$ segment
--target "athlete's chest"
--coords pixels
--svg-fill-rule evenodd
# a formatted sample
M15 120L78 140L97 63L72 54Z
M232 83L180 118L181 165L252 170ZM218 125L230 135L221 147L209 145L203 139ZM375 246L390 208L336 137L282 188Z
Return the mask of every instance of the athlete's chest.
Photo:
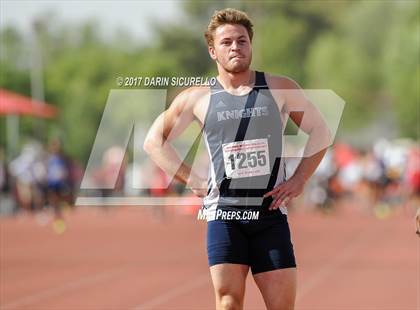
M279 116L279 110L276 102L270 94L260 91L251 93L247 96L231 96L220 93L212 95L207 105L207 109L204 113L204 128L206 133L227 131L231 132L238 128L241 123L247 123L249 127L257 131L265 127L276 124L280 121Z

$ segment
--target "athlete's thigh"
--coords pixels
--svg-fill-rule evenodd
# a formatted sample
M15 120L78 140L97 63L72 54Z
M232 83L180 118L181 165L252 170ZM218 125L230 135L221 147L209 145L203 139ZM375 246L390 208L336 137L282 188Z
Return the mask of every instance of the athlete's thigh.
M220 303L222 299L228 299L233 301L240 306L243 302L243 297L245 289L245 282L247 274L249 270L249 253L248 240L240 228L240 224L234 221L226 221L217 220L208 222L207 237L207 246L208 260L217 303Z
M220 298L227 295L231 296L242 301L244 296L246 279L249 269L249 265L237 264L224 263L211 266L210 269L211 276L216 296Z
M289 268L280 269L254 274L253 276L258 287L261 292L268 310L279 310L277 309L285 310L294 309L295 298L296 296L297 274L296 268L293 267Z
M235 221L228 221L217 220L213 221L209 221L207 227L207 246L208 262L210 267L214 265L223 264L230 264L249 265L249 243L247 238L240 227L240 224Z
M279 213L269 217L260 219L254 226L255 231L249 241L250 264L253 275L274 270L296 267L296 262L288 222L286 216Z

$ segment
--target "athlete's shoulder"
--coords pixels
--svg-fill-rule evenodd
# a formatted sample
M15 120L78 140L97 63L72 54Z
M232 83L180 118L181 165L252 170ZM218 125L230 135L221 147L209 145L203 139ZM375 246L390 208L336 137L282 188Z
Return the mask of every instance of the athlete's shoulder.
M301 88L298 83L291 78L287 76L281 75L274 75L267 73L265 73L265 78L268 85L270 89L301 89Z
M210 88L206 86L193 86L183 90L175 97L174 102L179 104L180 103L184 104L193 105L199 101L201 99L209 95L210 93Z
M210 91L210 87L206 86L192 86L183 90L180 94L183 94L183 96L202 96L208 94Z
M296 81L291 78L287 76L281 75L277 75L265 74L267 84L273 95L275 99L281 106L283 109L283 103L286 110L292 111L309 105L311 103L305 98L304 91Z
M172 101L170 105L170 106L174 107L178 107L183 109L188 108L193 108L197 102L199 102L201 98L204 98L210 91L208 87L194 86L185 89L179 92Z

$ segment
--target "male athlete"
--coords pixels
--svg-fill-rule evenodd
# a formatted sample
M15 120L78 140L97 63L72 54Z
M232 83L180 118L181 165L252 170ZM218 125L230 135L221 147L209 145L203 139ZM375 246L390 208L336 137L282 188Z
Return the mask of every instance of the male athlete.
M216 84L210 87L191 87L178 95L167 110L156 119L145 140L144 149L163 170L188 184L196 195L203 198L203 208L208 220L207 245L209 266L215 293L217 309L242 309L247 275L250 268L268 309L293 309L296 295L296 263L287 218L287 206L293 198L302 193L305 184L321 161L330 142L330 133L318 110L307 100L299 86L292 80L283 76L279 77L250 70L252 54L251 44L253 35L252 24L246 13L233 9L216 11L212 17L205 35L210 56L216 62L218 73ZM183 163L170 143L184 131L193 121L197 121L202 129L210 159L208 179L201 178L188 164ZM302 159L293 175L286 179L283 143L283 133L288 116L309 136Z

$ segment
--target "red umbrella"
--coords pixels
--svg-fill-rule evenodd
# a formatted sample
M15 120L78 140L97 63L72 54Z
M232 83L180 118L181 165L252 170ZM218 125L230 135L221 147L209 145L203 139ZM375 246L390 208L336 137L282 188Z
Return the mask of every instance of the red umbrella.
M13 92L2 89L0 89L0 115L16 114L23 115L30 115L38 117L47 118L54 118L58 113L58 108L53 106L21 95Z

